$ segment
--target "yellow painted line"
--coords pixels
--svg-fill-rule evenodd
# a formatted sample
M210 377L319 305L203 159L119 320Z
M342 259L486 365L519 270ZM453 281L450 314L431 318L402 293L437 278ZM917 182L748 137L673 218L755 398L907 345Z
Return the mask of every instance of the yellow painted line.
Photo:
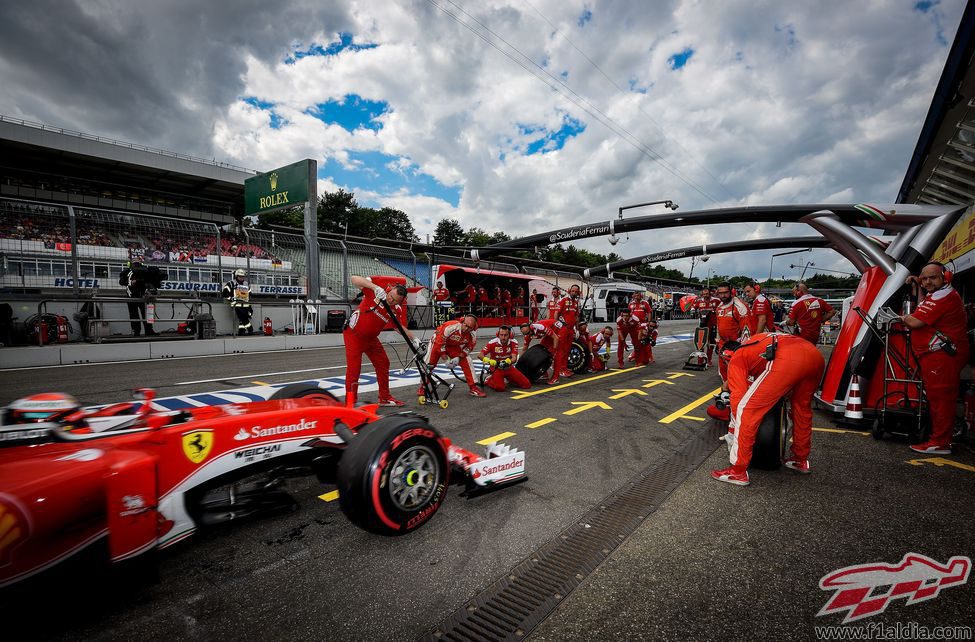
M557 422L557 418L547 418L525 425L525 428L532 429L538 428L553 422Z
M689 415L685 415L681 418L697 421L703 422L707 420L706 419L699 417Z
M271 385L266 382L262 381L255 380L250 383L252 383L256 385L260 385L264 386Z
M819 428L813 427L812 429L813 431L833 433L842 434L854 434L858 435L865 436L870 433L858 431L840 429L828 428Z
M504 432L499 434L498 434L476 442L480 445L488 446L492 442L497 443L504 439L517 435L513 432Z
M562 413L562 414L571 416L594 408L600 408L604 410L612 410L612 407L604 402L598 401L593 402L569 402L577 407Z
M569 387L574 386L625 373L641 368L646 366L638 366L621 370L614 370L604 374L595 376L580 380L572 381L568 383L550 386L531 392L516 391L512 399L522 399L551 392Z
M617 392L618 394L608 397L613 400L619 399L630 395L634 395L647 396L647 393L639 389L612 389L613 392Z
M331 491L327 493L320 495L318 498L326 502L336 501L339 497L339 491L335 490L336 491Z
M694 377L695 375L683 372L666 372L666 374L671 375L667 379L675 379L681 377Z
M968 465L952 460L941 457L934 457L932 458L925 458L910 460L906 462L912 465L919 466L925 463L931 464L935 466L941 467L946 465L970 472L975 472L975 466Z
M659 423L669 424L678 419L684 418L686 413L691 411L703 404L711 400L717 394L721 391L721 388L719 387L671 414L660 420Z

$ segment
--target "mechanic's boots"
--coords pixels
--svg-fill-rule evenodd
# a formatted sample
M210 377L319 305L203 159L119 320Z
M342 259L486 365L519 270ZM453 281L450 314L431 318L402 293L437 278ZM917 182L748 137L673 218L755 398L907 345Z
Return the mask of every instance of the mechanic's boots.
M378 402L378 406L393 407L398 407L406 405L404 402L393 397L389 396L390 397L380 398Z
M560 383L559 382L559 377L557 373L553 373L553 374L547 382L548 385L552 385Z
M793 455L784 461L784 465L788 468L804 474L808 474L811 472L809 462L807 459L800 459Z
M737 472L733 466L719 470L715 470L711 472L711 477L716 480L728 483L742 486L746 486L750 484L750 482L747 470L743 472Z
M482 398L488 396L477 386L471 386L469 392L470 396Z

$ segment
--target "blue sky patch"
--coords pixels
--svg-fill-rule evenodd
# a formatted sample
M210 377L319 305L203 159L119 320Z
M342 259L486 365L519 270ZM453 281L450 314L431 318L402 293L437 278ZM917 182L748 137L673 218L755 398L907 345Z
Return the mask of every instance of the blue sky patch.
M404 167L400 166L398 157L375 151L367 152L349 152L350 167L346 167L333 158L329 158L319 170L319 177L328 178L349 191L357 192L361 190L376 192L382 194L392 194L404 189L412 195L422 195L440 199L450 203L454 208L458 206L462 188L458 186L446 186L427 174L421 172L417 165L410 163ZM362 205L372 206L360 198Z
M578 25L580 28L584 27L586 23L590 22L592 19L592 11L586 7L583 11L579 17L578 21Z
M270 127L273 129L279 129L286 121L277 114L274 110L274 103L264 101L252 96L250 97L243 97L243 102L261 110L270 112Z
M586 127L581 121L565 116L562 126L557 130L549 132L542 127L524 126L519 126L520 133L527 138L541 133L543 135L530 142L525 149L525 155L555 151L563 147L567 139L576 136L584 131Z
M682 51L673 55L668 58L668 61L672 69L675 70L682 68L692 56L695 52L692 48L688 47Z
M372 43L358 44L354 42L353 34L346 32L339 33L340 40L324 46L320 44L313 44L306 49L302 50L296 49L290 56L285 59L285 64L294 64L296 61L309 56L333 56L338 54L343 51L358 51L370 49L378 47L378 45Z
M925 13L938 3L931 0L922 0L915 3L914 9L920 12Z
M382 123L377 120L380 116L389 111L389 104L384 101L373 101L351 93L340 100L332 100L317 104L305 112L327 124L337 124L350 132L360 128L378 131L382 128Z

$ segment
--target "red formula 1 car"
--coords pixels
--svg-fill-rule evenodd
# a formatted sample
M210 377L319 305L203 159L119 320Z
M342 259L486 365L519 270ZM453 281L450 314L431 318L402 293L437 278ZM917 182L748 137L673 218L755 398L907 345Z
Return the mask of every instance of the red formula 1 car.
M11 404L0 419L0 587L10 585L53 566L98 543L106 544L112 563L132 559L183 540L200 527L275 510L294 509L297 505L282 487L285 477L312 473L339 486L341 510L358 526L379 534L403 534L423 525L438 509L445 498L451 471L463 475L468 495L525 479L525 455L502 445L491 446L484 457L454 446L421 416L409 413L380 417L375 405L348 409L327 392L307 384L292 384L277 391L268 401L159 412L151 409L152 390L138 390L136 401L85 411L64 394L37 395Z

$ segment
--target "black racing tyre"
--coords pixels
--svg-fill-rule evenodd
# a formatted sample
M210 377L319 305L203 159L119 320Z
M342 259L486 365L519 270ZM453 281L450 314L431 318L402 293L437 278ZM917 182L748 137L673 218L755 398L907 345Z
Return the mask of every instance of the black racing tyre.
M587 361L587 353L583 345L576 341L574 341L570 348L567 360L567 367L577 375L586 371L589 365Z
M360 433L345 450L339 463L337 479L341 509L354 524L370 532L386 535L405 534L421 526L436 513L446 496L449 475L448 450L445 440L425 420L418 417L394 417L377 420Z
M290 399L319 399L333 402L337 405L341 405L341 402L330 392L310 383L293 383L285 386L276 391L269 399L271 400Z
M551 365L552 361L552 355L542 346L537 344L530 347L521 355L516 363L516 367L530 382L534 382L543 377Z
M884 439L885 432L884 425L880 418L875 418L872 424L871 434L874 439L878 441Z
M750 467L763 470L779 470L786 455L788 446L789 430L789 418L788 405L784 402L779 402L764 417L757 431Z

